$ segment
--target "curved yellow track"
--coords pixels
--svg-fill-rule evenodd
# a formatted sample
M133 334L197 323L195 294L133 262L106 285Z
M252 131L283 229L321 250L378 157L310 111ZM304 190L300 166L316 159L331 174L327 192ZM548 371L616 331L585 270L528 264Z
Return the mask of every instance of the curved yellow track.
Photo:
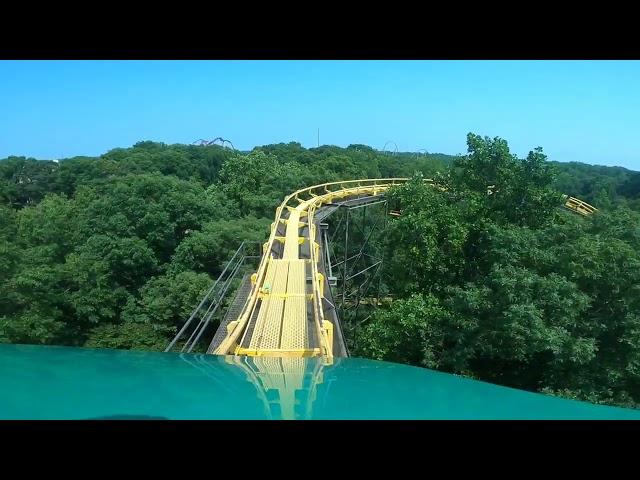
M356 180L327 183L301 189L289 195L277 209L269 240L264 246L264 252L258 270L252 277L252 289L237 320L229 323L226 337L213 353L221 355L240 355L286 357L322 356L330 360L333 356L333 324L324 318L322 305L324 278L318 271L319 251L313 219L316 209L325 204L351 197L380 195L394 185L402 184L408 180L404 178L388 178L384 179ZM571 210L582 215L588 215L596 211L594 207L576 198L565 196L565 206ZM275 242L284 243L281 258L274 258L272 251ZM308 242L309 258L300 258L300 246ZM285 236L277 236L279 224L286 224Z

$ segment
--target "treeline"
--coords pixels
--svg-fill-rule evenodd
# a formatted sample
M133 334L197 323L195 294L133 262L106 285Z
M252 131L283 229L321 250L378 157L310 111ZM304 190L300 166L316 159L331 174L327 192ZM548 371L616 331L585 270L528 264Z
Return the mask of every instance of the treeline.
M218 181L223 162L234 152L217 146L169 145L145 140L130 148L117 148L99 157L77 157L56 161L19 157L0 159L0 203L15 208L36 204L48 193L57 193L72 196L79 185L93 184L111 178L129 174L156 173L196 182L206 187ZM337 179L336 175L346 175L350 178L395 177L407 177L417 172L429 177L446 170L457 157L438 153L382 153L364 145L351 145L346 148L330 146L306 149L298 143L257 146L253 151L240 154L244 156L259 151L275 156L280 163L294 163L305 171L305 179L324 182L326 178ZM557 174L553 185L560 191L605 208L617 203L623 203L631 208L640 209L640 173L620 167L591 165L575 162L548 162L555 166Z

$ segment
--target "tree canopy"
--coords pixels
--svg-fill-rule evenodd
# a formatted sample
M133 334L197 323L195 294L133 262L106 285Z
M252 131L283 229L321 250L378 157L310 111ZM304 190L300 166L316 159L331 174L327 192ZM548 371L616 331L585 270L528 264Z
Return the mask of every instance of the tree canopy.
M385 237L388 277L395 279L389 289L399 297L389 308L378 311L360 333L357 352L365 356L420 365L515 387L587 400L636 407L640 406L638 367L640 336L640 216L621 204L588 218L579 218L557 208L562 201L554 187L554 171L538 148L522 161L509 154L505 141L469 135L468 142L469 154L452 165L447 192L439 192L417 178L389 194L402 205L402 215L392 222ZM488 195L486 185L496 185Z
M77 157L56 161L17 157L0 160L0 342L71 345L108 348L162 350L199 301L243 240L265 242L278 203L297 188L331 181L363 178L410 177L410 181L387 194L403 213L391 219L385 234L374 239L376 251L384 255L383 288L394 300L376 311L358 330L358 342L348 339L355 355L413 364L525 389L597 402L640 407L640 173L621 168L549 161L541 148L534 148L523 160L512 154L505 140L468 134L466 155L380 152L366 145L328 146L307 149L296 143L265 145L244 153L216 146L170 145L148 141L110 151L99 157ZM584 219L561 209L563 192L593 203L600 211ZM422 181L430 177L445 191Z

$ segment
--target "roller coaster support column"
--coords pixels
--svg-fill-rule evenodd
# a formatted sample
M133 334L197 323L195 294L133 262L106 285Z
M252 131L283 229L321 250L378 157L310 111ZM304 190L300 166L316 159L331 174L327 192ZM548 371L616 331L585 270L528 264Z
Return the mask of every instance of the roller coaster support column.
M348 251L348 236L349 228L350 210L348 207L346 210L346 220L345 235L344 258L343 268L342 283L342 291L341 308L341 312L344 311L346 295L346 285L347 271L347 267L348 257L347 259Z
M340 292L339 316L346 325L356 328L358 324L359 314L361 308L365 303L376 309L379 302L381 286L381 279L380 274L383 261L367 252L373 234L380 231L380 227L386 227L386 217L388 210L386 199L378 199L354 205L348 202L340 205L340 209L343 213L337 221L336 227L330 238L340 237L340 227L344 228L343 259L335 264L328 267L328 271L333 271L338 267L341 274L341 284L335 288ZM353 228L351 210L363 208L361 228L360 222L356 222L357 228ZM377 290L374 296L363 301L377 277L378 281ZM368 208L377 205L385 205L381 211L368 213ZM336 248L337 244L329 242L329 246ZM367 220L371 223L371 227L367 229ZM362 281L353 281L360 277ZM356 334L350 336L355 340ZM352 251L354 245L357 250Z

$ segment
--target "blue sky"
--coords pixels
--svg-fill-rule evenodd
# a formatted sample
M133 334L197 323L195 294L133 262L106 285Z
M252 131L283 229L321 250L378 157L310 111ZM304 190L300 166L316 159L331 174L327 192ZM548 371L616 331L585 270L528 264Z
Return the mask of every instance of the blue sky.
M0 61L0 157L23 155L46 159L102 154L112 148L129 146L142 139L173 143L189 143L201 138L225 137L241 150L262 144L296 141L307 147L315 146L319 127L321 144L346 145L359 142L381 150L387 141L395 142L401 152L423 150L453 154L466 152L465 137L468 132L505 138L513 151L522 157L535 146L542 146L551 160L575 161L640 169L640 61Z

